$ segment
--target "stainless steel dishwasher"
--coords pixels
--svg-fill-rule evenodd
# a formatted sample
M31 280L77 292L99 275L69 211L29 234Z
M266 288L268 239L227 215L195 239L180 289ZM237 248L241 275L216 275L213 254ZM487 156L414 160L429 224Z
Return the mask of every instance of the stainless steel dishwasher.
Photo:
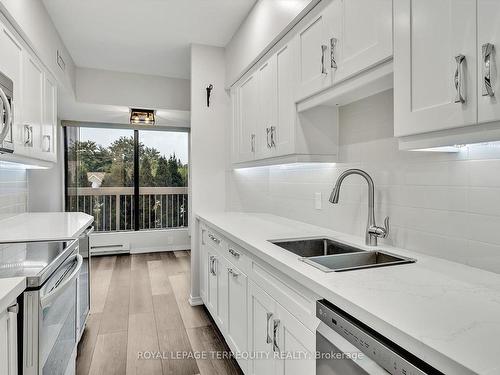
M427 374L438 375L442 373L356 319L327 301L322 300L317 302L317 317L322 321L317 329L316 342L317 348L316 375L348 375L369 374L418 375Z

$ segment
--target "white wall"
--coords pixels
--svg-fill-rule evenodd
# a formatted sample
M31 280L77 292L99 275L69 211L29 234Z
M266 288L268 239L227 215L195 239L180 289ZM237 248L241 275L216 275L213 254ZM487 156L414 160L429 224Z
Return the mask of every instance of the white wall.
M199 45L193 45L191 49L191 141L190 145L191 177L190 185L191 191L191 219L199 212L206 210L224 210L226 183L225 173L228 160L226 144L230 144L226 138L226 130L230 113L230 101L228 93L224 90L225 74L225 54L223 48ZM199 276L197 271L199 267L199 257L196 238L197 228L194 218L191 222L191 250L192 274L191 291L192 301L199 296ZM209 84L213 84L210 107L206 107L206 88Z
M68 92L73 92L75 69L74 63L71 57L63 43L56 29L41 0L0 0L0 9L35 52L37 55L56 78L61 86ZM57 51L59 50L66 64L66 68L63 72L57 64Z
M267 48L271 46L294 25L292 21L297 21L320 0L258 0L247 17L226 47L226 86L229 87L265 53Z
M337 230L363 236L366 224L367 210L366 182L356 176L350 176L344 181L338 205L329 204L328 198L337 176L346 169L355 167L365 169L374 179L376 191L376 219L380 225L387 214L391 219L391 232L388 242L401 247L467 264L500 273L500 149L500 144L473 146L457 154L446 154L399 151L397 141L393 136L393 94L391 90L340 108L340 153L341 163L325 166L271 167L233 171L228 209L267 212ZM315 192L322 192L323 210L315 210L313 197Z
M76 73L76 98L78 102L108 105L113 105L144 108L177 110L188 111L190 108L190 80L131 73L126 73L103 70L82 68L77 68Z

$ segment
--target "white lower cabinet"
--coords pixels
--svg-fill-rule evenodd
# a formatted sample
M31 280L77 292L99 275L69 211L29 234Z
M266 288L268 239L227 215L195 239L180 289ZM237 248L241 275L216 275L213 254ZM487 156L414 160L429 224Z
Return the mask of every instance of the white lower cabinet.
M277 328L275 350L283 355L277 360L276 369L276 374L283 375L292 375L315 374L315 365L316 335L305 326L289 312L277 303L276 314L279 320L275 327Z
M274 374L276 371L276 362L273 355L273 318L275 311L275 300L254 283L250 280L249 284L248 313L248 329L249 353L259 353L260 355L249 362L248 370L248 374L256 375L265 374Z
M262 269L251 261L248 254L241 247L234 245L201 223L199 233L199 248L201 253L200 272L201 282L200 293L203 300L230 348L235 355L244 374L260 375L264 374L289 375L315 374L315 332L302 323L276 300L284 297L273 298L273 290L266 290L251 279L250 267ZM217 248L208 240L209 234L216 237L219 244L228 244ZM290 296L291 300L298 296ZM314 310L308 313L314 315Z
M17 304L13 303L7 310L0 312L0 374L4 375L17 375Z
M207 283L206 298L205 303L215 319L218 315L218 279L217 274L218 258L216 252L211 249L207 246L206 252L208 271Z
M268 294L254 283L250 281L249 294L249 352L254 353L260 353L260 357L253 358L249 366L249 373L254 375L263 374L290 375L315 374L315 334L298 321L295 317L278 303Z

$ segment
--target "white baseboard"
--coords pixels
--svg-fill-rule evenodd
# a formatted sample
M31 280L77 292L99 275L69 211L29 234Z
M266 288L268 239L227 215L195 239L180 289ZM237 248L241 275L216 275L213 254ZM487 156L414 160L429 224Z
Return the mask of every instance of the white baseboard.
M200 296L196 297L194 297L190 295L189 300L188 300L190 305L192 306L196 306L203 305L203 301L201 297Z

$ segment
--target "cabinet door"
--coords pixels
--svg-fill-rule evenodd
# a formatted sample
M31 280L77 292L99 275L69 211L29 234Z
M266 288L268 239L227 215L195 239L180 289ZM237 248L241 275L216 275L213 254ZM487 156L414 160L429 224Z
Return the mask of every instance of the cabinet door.
M0 312L0 374L9 374L9 343L8 326L8 322L9 316L6 310L5 311Z
M21 85L22 79L23 49L21 44L16 38L4 25L0 23L0 51L2 51L2 57L0 60L0 71L9 77L13 82L14 100L13 104L14 110L14 115L12 127L12 133L10 136L17 150L23 147L21 111L22 109L22 87Z
M253 160L255 156L256 142L256 129L258 121L258 109L259 105L258 94L258 79L256 75L252 75L242 83L238 90L239 112L239 125L236 134L238 146L238 161L241 162Z
M229 306L228 308L229 301L228 269L228 264L224 257L219 256L216 261L217 265L216 268L218 288L217 289L217 306L217 315L215 318L222 332L227 333Z
M500 87L498 75L500 71L499 67L498 50L500 47L500 29L497 22L500 18L500 2L496 0L478 0L478 43L477 47L478 65L478 122L487 122L500 120L500 101L497 99L500 94Z
M217 265L218 267L217 257L216 253L207 246L206 248L207 250L208 270L208 274L206 296L206 305L212 314L215 319L218 313L218 284L217 271L218 273Z
M24 54L23 75L23 116L22 114L24 144L27 154L33 156L41 151L41 135L43 119L43 98L44 74L39 62L27 53Z
M317 16L305 27L297 34L296 39L298 63L298 75L297 100L310 96L332 84L331 69L328 43L329 37L327 34L327 19L326 14L322 13Z
M206 231L206 227L200 224L198 234L198 240L200 255L200 295L204 303L207 304L207 290L208 286L209 264L209 255L207 251L207 246L205 242Z
M9 312L8 310L0 312L0 374L11 375L17 375L17 332L17 312ZM17 305L13 304L13 308L17 309Z
M293 153L295 141L296 107L294 99L296 82L295 77L296 67L294 57L293 44L289 43L279 50L276 55L277 89L277 117L276 128L272 130L271 137L271 142L274 149L275 156L280 156Z
M247 326L248 322L247 317L248 312L247 303L248 302L247 295L247 286L248 280L246 275L233 265L228 264L227 272L228 278L228 308L227 331L227 335L230 346L236 353L242 353L247 351ZM246 368L246 362L242 360L238 360L242 368Z
M272 340L273 336L272 326L273 318L275 315L275 301L257 285L250 281L249 286L248 311L248 340L249 347L248 349L250 353L264 353L259 357L256 356L249 361L248 366L249 374L255 375L268 374L274 374L275 370L275 362L273 356Z
M394 63L395 136L404 136L464 126L476 123L477 119L476 26L476 0L399 0L394 2L395 25Z
M55 82L49 74L45 74L44 86L43 109L43 121L41 131L40 148L42 152L41 156L43 159L55 162L57 161L57 86Z
M277 326L277 335L278 339L276 343L275 350L284 353L277 362L277 369L276 374L281 375L298 375L307 374L314 375L316 368L315 354L316 348L316 335L301 323L285 309L281 305L277 304L277 315L279 320ZM299 355L300 360L296 360Z
M259 106L257 115L258 115L256 151L256 158L261 159L271 157L273 153L273 148L271 144L271 134L270 134L272 127L276 127L277 120L276 119L277 115L276 111L277 105L276 63L276 56L273 56L260 67L257 72L259 85L258 90L258 94Z
M331 56L334 67L336 63L337 68L332 70L334 84L350 77L379 63L392 57L393 52L392 43L392 0L335 0L327 9L329 16L330 40Z

